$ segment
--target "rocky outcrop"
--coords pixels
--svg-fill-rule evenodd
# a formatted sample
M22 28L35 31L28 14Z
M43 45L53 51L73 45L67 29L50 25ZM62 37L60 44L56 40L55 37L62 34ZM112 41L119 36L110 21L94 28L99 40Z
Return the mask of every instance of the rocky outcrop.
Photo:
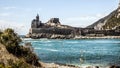
M35 38L50 38L54 39L52 38L57 39L68 39L76 37L74 36L76 35L80 35L81 32L78 30L81 28L70 27L72 26L63 25L60 23L59 18L51 18L48 22L44 23L43 24L40 20L39 22L39 16L37 15L35 20L32 21L30 31L29 29L29 34L26 35L26 37Z
M21 59L15 56L11 53L10 54L4 45L0 43L0 68L27 68L25 67L30 68L35 68L36 66L31 65L27 63L26 62L25 60L21 58ZM39 67L38 66L38 68L39 68Z
M8 52L4 45L0 44L0 63L4 63L5 65L9 65L9 60L13 60L14 63L19 60L19 59L14 56Z

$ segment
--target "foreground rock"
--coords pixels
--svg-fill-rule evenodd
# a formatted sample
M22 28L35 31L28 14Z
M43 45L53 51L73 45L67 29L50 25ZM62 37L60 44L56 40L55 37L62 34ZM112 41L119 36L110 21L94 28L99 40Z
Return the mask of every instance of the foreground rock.
M10 67L8 68L16 67L23 68L27 67L31 68L35 68L36 67L25 62L25 60L21 58L21 59L8 52L4 45L0 44L0 68L5 68Z

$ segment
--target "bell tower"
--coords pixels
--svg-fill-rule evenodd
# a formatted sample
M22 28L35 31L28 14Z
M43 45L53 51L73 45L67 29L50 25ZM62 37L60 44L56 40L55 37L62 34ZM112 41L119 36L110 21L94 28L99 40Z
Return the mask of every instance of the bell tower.
M37 14L36 19L38 22L39 20L39 14Z

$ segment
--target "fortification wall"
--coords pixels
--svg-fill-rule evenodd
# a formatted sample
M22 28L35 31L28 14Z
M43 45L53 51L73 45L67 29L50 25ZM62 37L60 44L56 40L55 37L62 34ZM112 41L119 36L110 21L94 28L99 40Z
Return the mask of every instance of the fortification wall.
M75 30L71 29L61 28L33 28L31 29L32 35L34 33L38 34L43 33L55 34L68 35L69 35L75 32L72 32Z

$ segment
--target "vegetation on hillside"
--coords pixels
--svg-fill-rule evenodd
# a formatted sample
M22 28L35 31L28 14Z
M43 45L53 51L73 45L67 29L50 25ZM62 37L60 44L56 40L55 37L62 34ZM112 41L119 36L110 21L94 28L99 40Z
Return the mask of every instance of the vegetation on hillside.
M120 26L120 17L118 18L116 17L117 13L113 15L113 17L112 15L110 19L108 19L108 20L104 26L103 25L103 29L112 29L116 27L116 26Z
M8 28L8 29L3 30L5 31L0 31L0 43L4 45L8 51L8 52L12 54L20 59L24 59L25 60L25 63L29 63L28 64L40 67L40 63L39 62L38 63L39 59L30 49L31 48L27 48L23 46L21 46L19 45L22 40L20 38L17 34L18 33L15 33L13 29ZM14 63L11 61L10 62L10 66L13 66L10 68L19 68L19 66L24 66L24 63L23 64L24 61L21 61ZM0 63L0 68L3 66L5 65ZM28 66L26 64L25 65Z

